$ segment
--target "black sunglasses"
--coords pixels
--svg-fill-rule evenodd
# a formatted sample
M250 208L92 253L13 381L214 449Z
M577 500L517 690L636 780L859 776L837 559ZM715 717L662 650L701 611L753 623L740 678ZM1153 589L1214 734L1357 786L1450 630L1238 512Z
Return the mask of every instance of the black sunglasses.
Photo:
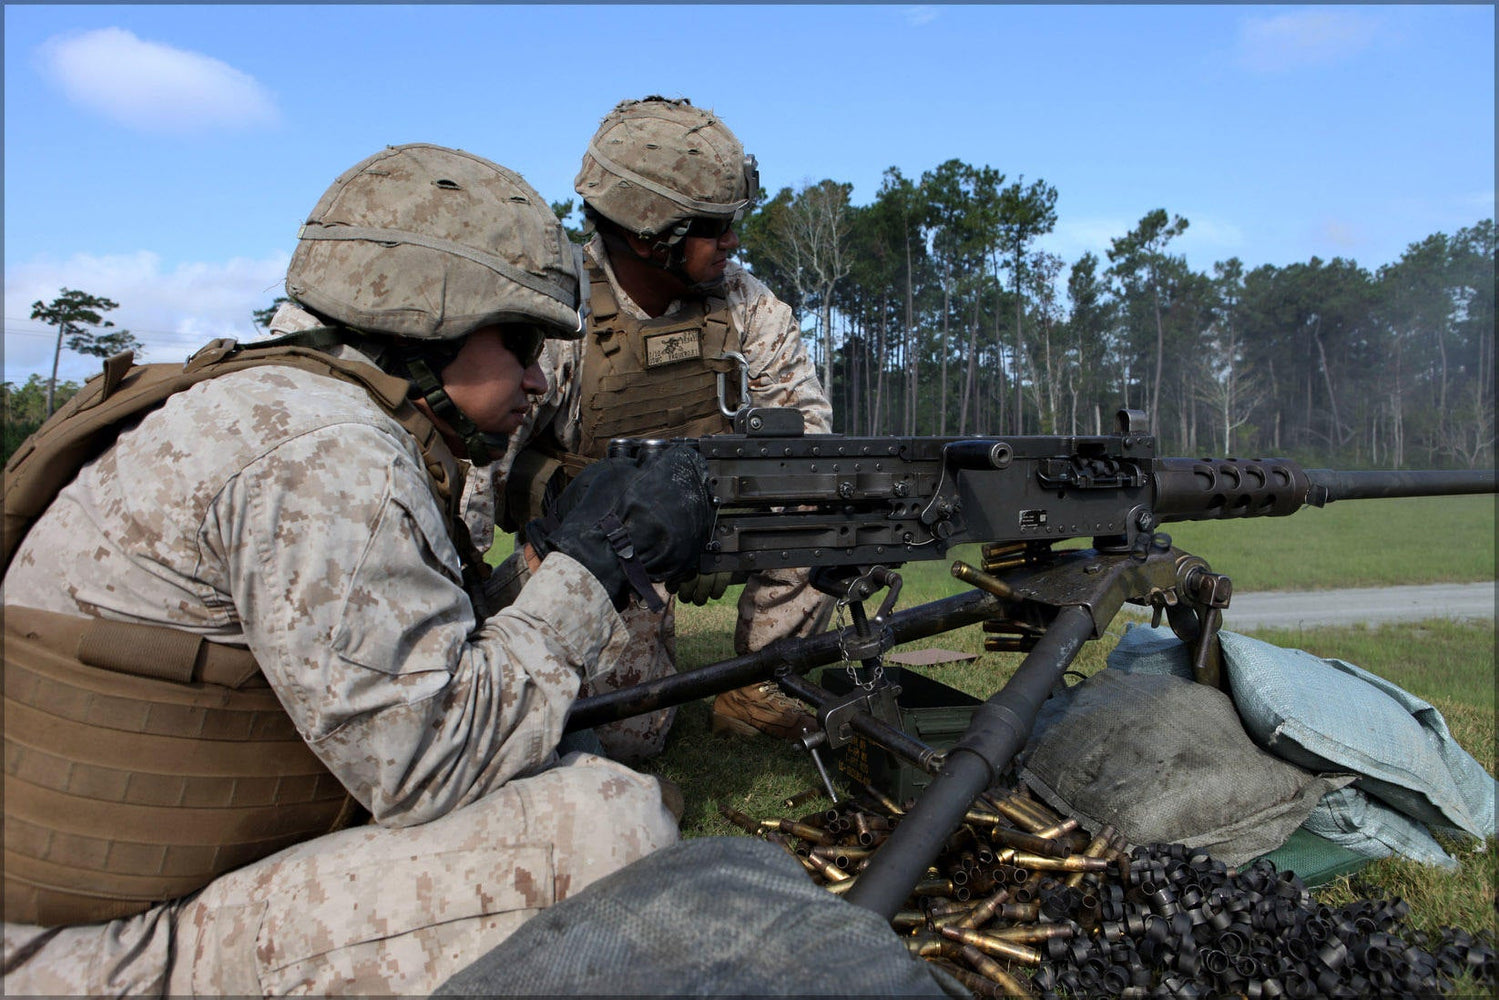
M689 237L703 238L716 240L720 239L733 228L737 220L733 218L720 218L699 217L692 219L685 235Z
M539 327L523 324L508 324L502 330L502 342L517 358L521 363L523 368L528 368L538 361L546 337Z

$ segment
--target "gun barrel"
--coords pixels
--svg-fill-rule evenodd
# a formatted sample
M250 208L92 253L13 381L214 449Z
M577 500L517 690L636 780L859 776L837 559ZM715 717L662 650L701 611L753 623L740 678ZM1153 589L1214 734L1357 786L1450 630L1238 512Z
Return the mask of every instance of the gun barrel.
M1308 505L1319 506L1338 500L1496 493L1494 470L1421 471L1417 470L1343 471L1323 469L1305 470L1289 459L1215 459L1163 458L1153 461L1154 511L1160 522L1290 515Z
M1492 493L1496 492L1495 470L1411 471L1402 470L1380 471L1344 471L1324 469L1306 470L1312 488L1306 502L1319 506L1338 500Z

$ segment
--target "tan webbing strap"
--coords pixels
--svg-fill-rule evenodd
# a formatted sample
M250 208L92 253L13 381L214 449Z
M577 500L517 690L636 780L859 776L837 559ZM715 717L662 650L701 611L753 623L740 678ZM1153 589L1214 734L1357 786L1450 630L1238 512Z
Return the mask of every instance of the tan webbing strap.
M201 682L235 689L266 685L252 654L246 649L211 642L201 636L170 627L84 618L16 606L5 606L7 627L64 656L74 656L84 664L137 676L184 684Z

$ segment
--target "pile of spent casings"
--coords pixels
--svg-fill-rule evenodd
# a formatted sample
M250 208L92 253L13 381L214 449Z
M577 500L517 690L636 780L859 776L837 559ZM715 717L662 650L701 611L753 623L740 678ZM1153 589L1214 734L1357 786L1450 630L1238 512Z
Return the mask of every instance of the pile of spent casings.
M1090 836L1073 821L1059 818L1022 789L1006 796L982 795L891 924L913 952L939 965L978 996L1054 997L1105 994L1118 997L1191 998L1230 994L1256 998L1446 994L1463 975L1491 991L1499 979L1493 935L1446 927L1438 937L1403 926L1410 907L1402 900L1360 900L1336 909L1318 903L1300 878L1262 859L1236 870L1181 844L1138 846L1126 851L1126 842L1109 826ZM753 819L723 805L720 813L745 831L779 844L799 859L818 883L840 895L854 884L867 859L905 815L903 807L867 784L857 797L800 818ZM811 789L785 802L791 809L821 794Z

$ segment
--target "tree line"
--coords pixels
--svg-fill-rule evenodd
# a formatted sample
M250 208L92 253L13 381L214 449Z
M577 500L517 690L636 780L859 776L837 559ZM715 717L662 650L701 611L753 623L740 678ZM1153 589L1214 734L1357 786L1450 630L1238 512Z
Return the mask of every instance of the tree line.
M952 159L914 179L891 167L869 205L851 204L851 185L830 180L781 190L755 207L741 225L743 259L798 315L813 318L810 347L834 406L835 429L849 434L1086 434L1108 432L1118 406L1145 409L1163 454L1277 455L1354 467L1491 466L1494 446L1494 221L1413 242L1397 261L1371 271L1345 258L1248 269L1235 257L1196 272L1171 248L1190 220L1157 208L1112 241L1103 257L1087 252L1070 264L1034 245L1057 224L1055 188Z
M1056 189L952 159L912 180L891 167L870 205L852 205L850 184L826 180L761 200L741 225L743 259L794 311L814 319L809 345L834 408L834 429L849 434L1086 434L1107 432L1117 406L1146 409L1163 454L1277 455L1348 467L1490 466L1494 454L1495 226L1492 219L1410 244L1399 260L1370 271L1345 258L1247 269L1237 257L1214 263L1210 272L1194 272L1170 247L1190 222L1161 208L1147 213L1131 231L1111 240L1103 258L1087 252L1070 264L1033 245L1056 225ZM140 343L102 317L117 303L65 287L52 303L34 303L32 316L58 329L52 376L3 386L5 457L78 387L55 379L62 348L103 357ZM251 317L264 329L278 301ZM564 201L552 207L565 220L574 206Z

